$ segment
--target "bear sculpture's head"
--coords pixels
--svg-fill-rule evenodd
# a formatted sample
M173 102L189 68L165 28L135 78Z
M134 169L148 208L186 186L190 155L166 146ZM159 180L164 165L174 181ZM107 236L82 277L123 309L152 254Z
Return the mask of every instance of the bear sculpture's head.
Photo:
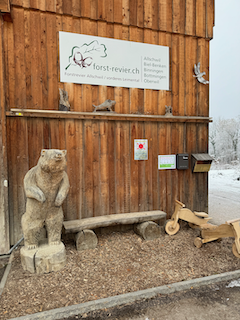
M38 165L44 172L53 173L64 171L66 167L67 162L66 161L66 156L67 152L66 150L50 149L42 149L41 151L41 155L38 161Z

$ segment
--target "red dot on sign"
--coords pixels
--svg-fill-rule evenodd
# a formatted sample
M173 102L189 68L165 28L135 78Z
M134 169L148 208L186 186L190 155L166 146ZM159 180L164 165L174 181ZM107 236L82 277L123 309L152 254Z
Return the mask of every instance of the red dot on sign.
M143 144L139 144L139 148L142 149L144 147Z

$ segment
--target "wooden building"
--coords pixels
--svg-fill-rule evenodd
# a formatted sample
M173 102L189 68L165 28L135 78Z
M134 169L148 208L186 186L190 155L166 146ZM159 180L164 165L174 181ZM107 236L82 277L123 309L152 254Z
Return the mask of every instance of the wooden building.
M192 210L208 211L208 174L203 172L193 173L190 165L188 170L158 170L158 155L184 153L208 153L209 95L209 86L199 83L194 76L194 64L201 63L201 70L206 72L205 78L209 80L209 42L213 37L214 14L214 0L10 0L0 0L0 105L1 111L0 162L1 181L0 192L0 253L8 252L9 248L21 238L21 217L25 209L25 197L23 187L23 178L27 171L36 164L42 148L52 148L67 149L67 170L71 187L68 197L64 205L65 220L110 214L160 209L172 215L175 199L182 201ZM84 84L62 83L59 76L59 31L63 31L165 46L169 47L170 67L169 91L159 90L113 87ZM148 161L134 161L134 139L148 139ZM107 99L116 100L115 113L94 114L92 104L98 105ZM68 92L71 112L58 112L59 96L59 87ZM173 117L165 117L165 106L172 106Z

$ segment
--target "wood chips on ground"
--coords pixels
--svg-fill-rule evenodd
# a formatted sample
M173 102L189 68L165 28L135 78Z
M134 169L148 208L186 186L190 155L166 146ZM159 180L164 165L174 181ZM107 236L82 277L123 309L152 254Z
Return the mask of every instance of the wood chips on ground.
M73 241L66 241L67 265L59 272L40 275L32 274L22 269L20 259L19 248L15 253L10 273L3 293L0 299L0 319L6 319L72 305L107 297L192 279L240 269L240 260L233 255L232 248L233 238L226 238L219 242L213 242L205 244L199 249L194 246L193 241L199 234L199 230L189 228L187 224L183 222L179 231L175 236L170 236L162 232L162 236L158 239L146 242L131 230L127 232L104 234L98 236L99 242L96 249L78 252Z

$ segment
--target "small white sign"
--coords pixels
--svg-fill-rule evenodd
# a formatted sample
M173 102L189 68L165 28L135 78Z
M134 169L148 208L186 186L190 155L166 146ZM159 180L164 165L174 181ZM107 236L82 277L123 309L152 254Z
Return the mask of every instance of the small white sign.
M93 36L78 34L67 32L59 32L60 77L60 82L67 82L85 84L115 86L133 88L142 88L160 90L169 90L169 47L164 46L133 42Z
M159 170L170 169L176 169L176 155L159 155L158 158L158 168Z
M148 160L148 140L146 139L135 139L134 142L134 160Z

